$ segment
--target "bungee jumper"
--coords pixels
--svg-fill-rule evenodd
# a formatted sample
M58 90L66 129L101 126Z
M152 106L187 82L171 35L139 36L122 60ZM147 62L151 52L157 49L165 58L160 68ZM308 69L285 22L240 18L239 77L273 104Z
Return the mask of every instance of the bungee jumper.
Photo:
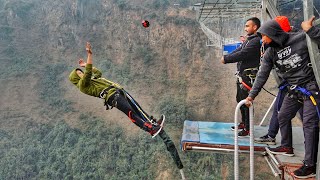
M162 130L165 117L162 115L158 121L153 118L143 111L137 103L130 96L130 100L128 100L128 93L118 84L101 77L102 73L97 68L93 67L92 62L92 55L91 46L88 42L86 46L87 55L88 55L86 63L81 58L79 62L80 67L86 67L84 72L79 68L74 69L69 75L69 79L81 92L91 96L97 97L103 99L107 110L115 107L127 115L132 122L145 131L149 132L153 138ZM131 105L134 103L136 106Z
M88 41L86 45L87 57L87 63L82 59L79 60L79 66L85 68L84 72L81 68L77 68L72 71L69 76L69 80L83 93L91 96L103 99L107 110L111 109L114 107L126 114L132 122L143 130L149 133L153 138L159 134L159 135L164 142L167 148L175 162L181 173L183 166L176 148L173 142L163 129L165 119L165 115L161 115L160 119L156 120L153 116L149 116L134 99L123 87L116 83L101 77L102 73L95 67L93 67L92 54L91 44Z

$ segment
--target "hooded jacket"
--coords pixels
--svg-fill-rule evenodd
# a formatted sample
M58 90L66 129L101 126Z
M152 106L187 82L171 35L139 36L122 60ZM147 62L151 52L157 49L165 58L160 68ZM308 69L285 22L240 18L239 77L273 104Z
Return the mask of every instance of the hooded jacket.
M225 63L233 63L237 62L237 70L241 73L246 69L251 68L255 68L259 67L260 59L260 49L261 45L260 43L260 39L256 34L252 34L254 35L249 36L245 42L239 47L230 54L224 56L224 59Z
M310 59L306 40L306 36L305 32L297 32L287 33L282 30L278 23L274 20L270 20L263 24L263 26L258 30L258 34L261 38L261 34L265 35L272 39L272 43L269 44L269 47L266 51L262 59L260 68L258 73L254 84L252 89L249 94L249 97L255 98L261 90L266 82L273 67L274 67L276 71L280 78L286 81L291 85L297 85L304 86L304 84L315 79L312 67L310 67ZM313 27L306 33L310 36L310 38L316 41L316 43L320 44L320 29Z
M94 68L93 70L92 65L93 64L87 64L85 68L85 70L83 78L80 78L77 73L76 74L77 69L75 69L71 72L69 76L69 80L75 85L76 85L79 90L84 93L88 95L96 97L100 97L100 93L105 89L110 87L111 86L115 87L114 88L110 88L107 95L104 99L108 100L110 96L114 94L116 91L116 89L122 89L122 87L116 83L115 83L104 78L101 78L102 74L98 69Z

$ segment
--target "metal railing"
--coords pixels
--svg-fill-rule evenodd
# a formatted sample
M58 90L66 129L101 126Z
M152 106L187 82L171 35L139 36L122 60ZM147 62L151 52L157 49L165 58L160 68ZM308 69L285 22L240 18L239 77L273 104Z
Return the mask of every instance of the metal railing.
M235 180L239 180L239 157L238 136L238 119L239 115L240 107L246 103L246 100L242 100L237 104L235 112L235 118L234 127L235 125L234 134L234 172ZM250 180L254 180L254 137L254 133L253 114L253 106L251 103L251 106L249 108L249 113L250 129L249 133L250 137Z

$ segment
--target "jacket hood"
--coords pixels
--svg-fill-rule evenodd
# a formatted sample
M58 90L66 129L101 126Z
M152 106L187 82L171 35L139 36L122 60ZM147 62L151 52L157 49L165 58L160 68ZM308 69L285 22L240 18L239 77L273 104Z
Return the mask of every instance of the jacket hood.
M270 20L266 22L260 27L260 28L257 32L258 35L261 39L262 35L260 34L263 34L267 36L273 40L275 42L269 45L274 45L274 43L275 43L281 47L283 47L288 37L288 34L285 32L283 30L280 26L276 20Z
M81 78L79 77L76 71L80 69L77 68L75 69L71 72L69 76L69 80L75 85L77 86L77 85Z

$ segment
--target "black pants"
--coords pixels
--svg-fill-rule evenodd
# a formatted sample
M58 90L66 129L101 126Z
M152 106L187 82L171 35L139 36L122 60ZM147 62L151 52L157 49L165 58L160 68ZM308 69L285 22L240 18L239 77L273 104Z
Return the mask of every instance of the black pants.
M276 98L276 101L273 108L273 112L272 116L270 120L268 131L268 135L273 138L275 138L279 131L278 111L280 108L285 97L288 92L287 88L286 88L282 90L279 90L278 94ZM303 108L300 108L298 112L299 112L301 120L303 121Z
M249 90L244 87L243 86L239 81L238 79L237 82L237 93L236 98L237 102L241 102L240 101L247 98L249 94ZM242 124L243 122L245 125L245 129L248 130L250 129L249 118L249 108L247 106L243 105L240 108L242 120ZM251 87L252 87L251 81L249 77L245 76L242 77L243 82L244 82Z
M115 105L115 107L127 115L132 122L142 129L148 132L152 126L151 123L146 121L142 118L140 116L137 112L139 111L134 106L129 103L125 96L121 93L116 92L116 93L109 97L108 101L107 103L111 106ZM149 117L149 116L147 113L146 115Z
M281 135L281 146L292 147L293 143L292 137L293 138L291 123L292 118L294 117L299 109L303 108L303 129L305 141L304 140L305 148L305 155L304 160L306 165L311 166L316 165L318 148L319 136L319 118L315 107L309 98L303 100L293 97L285 96L284 100L279 112L278 117ZM308 91L312 93L318 104L320 101L319 89L315 82L309 82L305 87ZM298 101L304 101L302 103Z

